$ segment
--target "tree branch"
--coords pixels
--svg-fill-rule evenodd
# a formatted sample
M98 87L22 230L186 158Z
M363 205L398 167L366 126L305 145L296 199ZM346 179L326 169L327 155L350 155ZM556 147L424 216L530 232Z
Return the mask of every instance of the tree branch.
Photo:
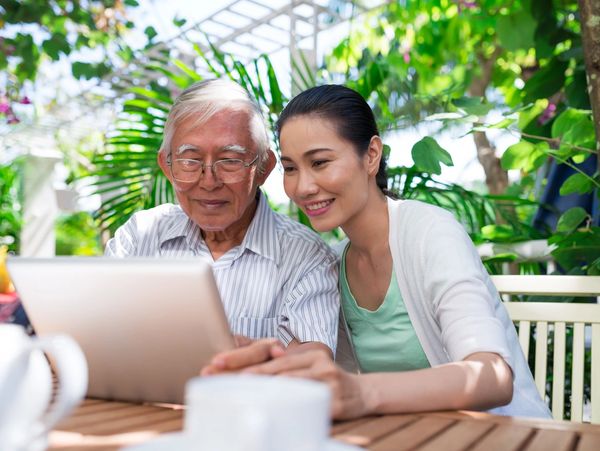
M588 93L590 100L594 122L594 126L596 135L596 150L598 154L598 168L600 171L600 2L597 0L578 0L582 32L582 40L587 79Z
M486 178L486 183L489 193L493 195L503 194L508 186L508 173L501 168L500 160L496 155L494 146L483 131L475 131L473 135L474 142L477 150L477 157L484 170ZM491 81L494 67L497 57L501 54L502 48L497 45L492 54L487 57L481 52L477 56L481 69L480 75L473 78L467 92L472 96L485 97L485 92Z
M528 138L547 142L552 145L553 145L558 149L562 144L572 149L592 154L597 153L592 149L568 143L563 143L561 139L557 138L552 138L526 133L519 130L512 129L508 128L507 130L513 134Z

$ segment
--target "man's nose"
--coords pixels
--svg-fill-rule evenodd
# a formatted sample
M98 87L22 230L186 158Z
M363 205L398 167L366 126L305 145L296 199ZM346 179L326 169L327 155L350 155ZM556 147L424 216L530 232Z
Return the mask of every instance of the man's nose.
M205 164L202 168L199 181L198 182L200 186L206 189L213 189L219 187L224 183L216 176L214 168L214 164Z

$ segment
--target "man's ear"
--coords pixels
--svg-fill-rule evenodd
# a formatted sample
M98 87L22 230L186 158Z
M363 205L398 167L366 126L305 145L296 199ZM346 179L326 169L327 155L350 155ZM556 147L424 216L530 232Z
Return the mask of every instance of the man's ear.
M157 156L157 160L158 164L162 171L165 176L172 182L171 177L171 173L169 165L167 161L168 158L170 158L170 155L165 152L158 152Z
M271 149L267 149L267 159L262 164L262 168L258 172L257 176L258 186L262 186L272 171L275 167L277 161L276 157L274 153Z
M368 149L365 155L365 160L368 174L374 176L378 173L380 162L383 157L383 145L382 141L380 137L375 135L371 138Z

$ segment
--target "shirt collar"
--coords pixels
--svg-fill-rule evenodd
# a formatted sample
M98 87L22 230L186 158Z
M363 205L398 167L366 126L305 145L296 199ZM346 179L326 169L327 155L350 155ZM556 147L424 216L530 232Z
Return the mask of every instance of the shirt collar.
M281 251L277 237L276 220L275 214L268 204L266 196L259 190L257 197L258 205L254 216L243 240L239 248L236 258L241 255L246 249L264 257L279 263L280 255Z
M161 242L161 245L170 240L183 237L186 241L189 248L194 250L202 240L201 230L185 213L184 211L180 209L179 214L173 217L171 224L167 227L166 231L163 235Z

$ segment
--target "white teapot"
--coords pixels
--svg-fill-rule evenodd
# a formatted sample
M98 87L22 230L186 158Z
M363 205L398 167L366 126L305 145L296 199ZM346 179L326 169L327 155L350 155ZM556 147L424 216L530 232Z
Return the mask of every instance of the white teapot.
M29 337L21 326L3 323L0 327L0 451L34 451L46 449L48 432L78 404L86 394L88 380L87 365L83 353L74 340L67 336L57 335L42 337ZM44 352L51 360L57 373L58 383L56 395L52 401L53 381L50 366Z

